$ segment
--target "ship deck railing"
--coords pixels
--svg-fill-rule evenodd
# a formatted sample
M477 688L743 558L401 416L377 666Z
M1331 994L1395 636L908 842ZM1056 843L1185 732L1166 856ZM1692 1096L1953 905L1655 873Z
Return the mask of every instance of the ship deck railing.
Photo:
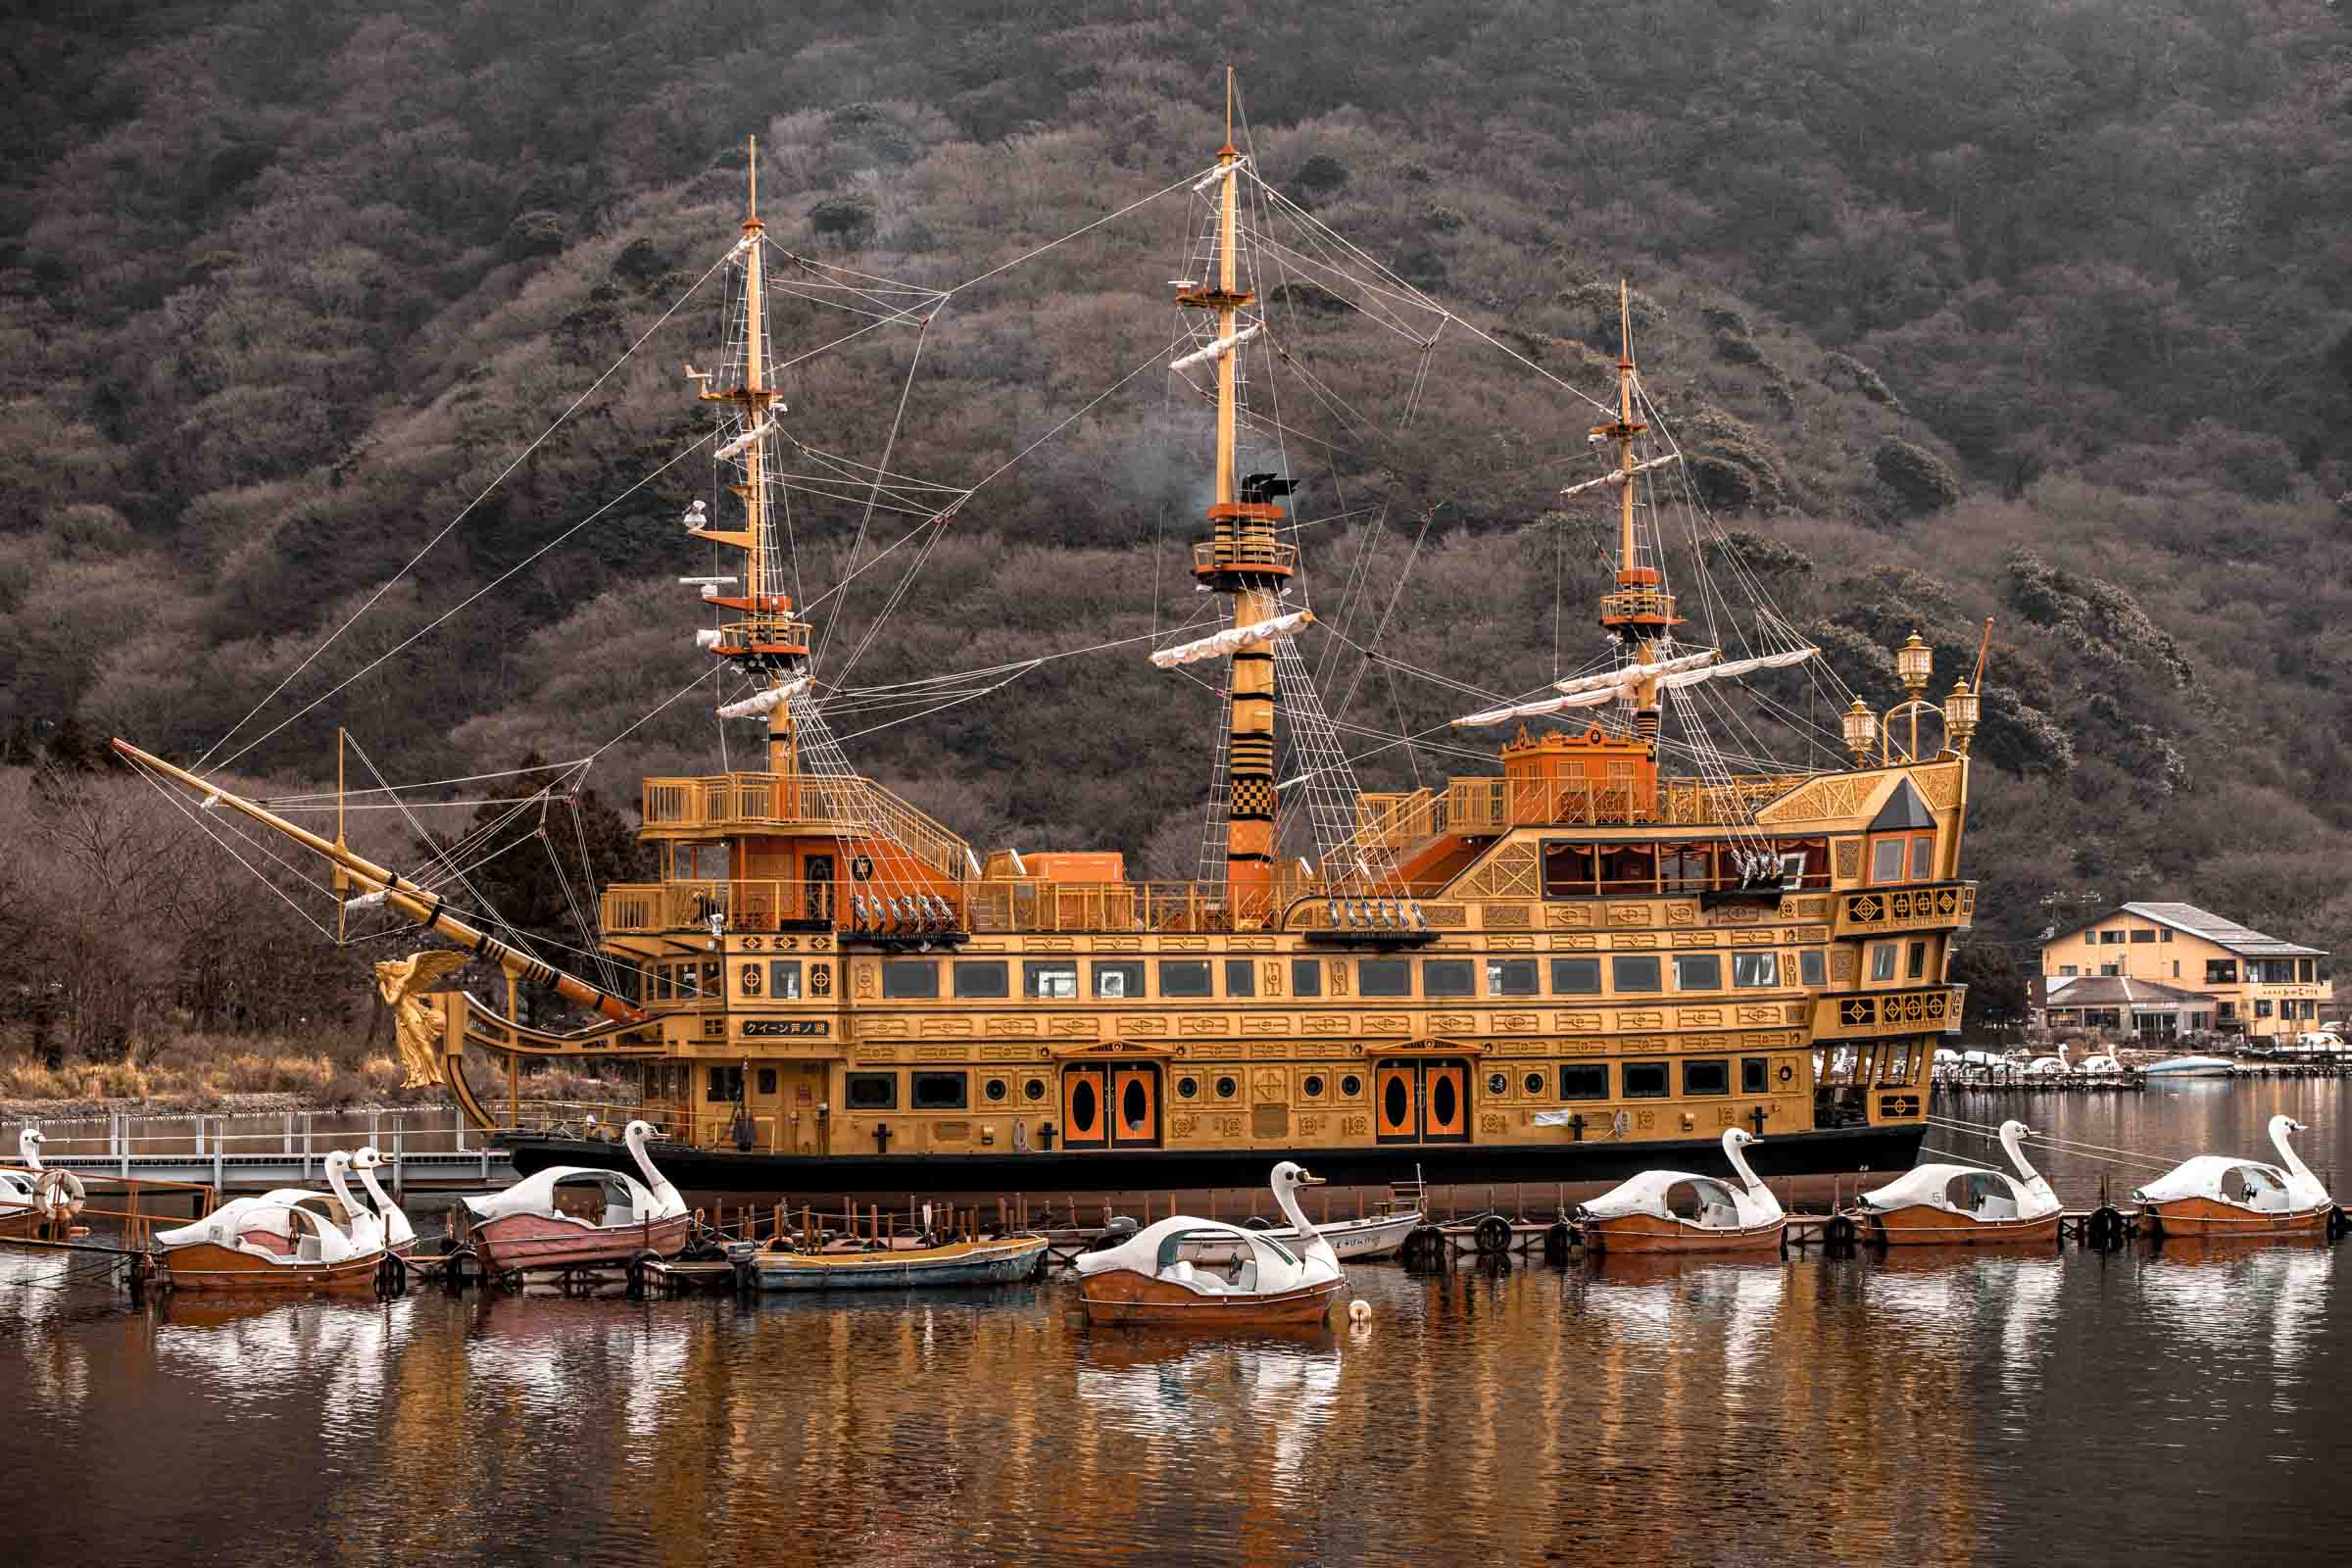
M754 830L790 833L795 831L896 843L930 870L952 879L967 876L975 863L966 841L883 786L861 776L845 778L802 773L733 772L702 777L664 777L644 779L642 802L645 830L670 836L701 831L719 836Z
M1443 792L1426 789L1395 794L1364 793L1357 797L1356 843L1391 850L1412 847L1444 833L1496 834L1527 825L1735 825L1752 821L1755 809L1805 782L1809 774L1736 775L1721 785L1694 779L1661 779L1653 796L1623 786L1596 785L1589 780L1552 778L1516 779L1493 775L1453 778Z
M1217 883L1134 881L1079 882L1033 878L965 879L933 894L952 911L954 929L969 934L1030 932L1215 932L1235 929L1235 905L1225 886ZM707 929L714 915L726 930L763 933L817 927L848 935L891 933L892 921L872 913L874 904L895 900L898 891L884 881L785 881L769 879L680 879L657 883L613 884L600 896L600 919L608 936ZM1320 896L1321 885L1291 880L1276 885L1247 923L1259 924L1300 897ZM858 925L856 900L868 900L867 921Z

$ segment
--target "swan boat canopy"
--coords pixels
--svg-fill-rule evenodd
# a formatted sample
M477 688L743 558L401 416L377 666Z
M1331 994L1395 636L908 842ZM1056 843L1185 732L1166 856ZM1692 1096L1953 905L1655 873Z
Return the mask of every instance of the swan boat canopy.
M2222 1155L2196 1155L2132 1194L2158 1236L2214 1238L2288 1234L2323 1234L2334 1205L2331 1196L2287 1141L2289 1134L2307 1130L2304 1125L2281 1113L2269 1119L2268 1130L2282 1162L2278 1165Z
M465 1198L469 1242L492 1272L504 1274L522 1268L623 1262L645 1251L672 1257L684 1249L691 1231L691 1215L680 1194L655 1167L645 1148L654 1128L642 1119L629 1122L622 1139L643 1179L599 1167L560 1166L546 1168L496 1194Z
M1787 1224L1783 1207L1748 1164L1742 1150L1761 1141L1742 1128L1725 1130L1720 1145L1741 1185L1735 1187L1715 1178L1672 1170L1645 1171L1581 1206L1586 1245L1605 1252L1734 1250L1778 1248Z
M1181 555L1194 612L1153 634L1063 649L1020 629L1013 662L855 686L851 667L884 628L846 619L848 577L803 601L800 518L900 517L901 539L848 569L903 571L888 606L921 600L917 574L966 504L1022 457L962 482L888 469L892 430L834 434L778 389L828 292L858 304L855 355L927 328L959 290L839 270L769 235L753 148L746 211L692 274L725 325L681 391L704 417L669 462L691 502L672 540L694 598L649 702L716 683L710 768L643 781L641 839L659 873L579 900L571 953L511 923L468 886L463 867L578 802L595 751L490 825L427 853L385 832L374 859L346 836L340 740L335 793L249 800L219 776L322 702L180 765L119 740L118 754L170 788L201 832L232 815L330 864L336 937L363 942L416 927L444 945L377 969L413 1072L440 1076L471 1121L504 1132L517 1168L631 1166L610 1144L522 1129L518 1095L486 1102L465 1077L468 1053L626 1073L678 1182L733 1192L1148 1190L1240 1184L1288 1159L1348 1184L1385 1185L1417 1164L1435 1181L1618 1180L1654 1165L1707 1160L1722 1126L1769 1131L1772 1175L1900 1169L1916 1158L1930 1101L1929 1052L1960 1024L1963 989L1943 978L1978 896L1961 865L1985 643L1946 692L1932 684L1936 652L1918 636L1886 653L1902 698L1882 710L1854 694L1712 514L1634 352L1631 296L1620 287L1611 384L1578 389L1379 263L1267 179L1231 122L1208 162L1092 226L1154 211L1185 253L1171 292L1136 304L1171 331L1036 446L1128 384L1164 380L1163 422L1188 422L1205 507ZM1355 524L1356 564L1317 578L1311 556L1364 483L1367 518L1409 490L1342 394L1305 374L1362 357L1374 395L1390 370L1354 337L1417 345L1412 387L1495 365L1558 407L1494 389L1559 456L1524 466L1508 505L1558 540L1592 522L1608 539L1590 657L1536 675L1427 668L1391 653L1357 607L1403 604L1407 582L1371 583L1390 524ZM973 845L856 764L858 735L990 694L1050 661L1087 656L1165 668L1170 703L1199 703L1198 757L1101 757L1104 768L1210 769L1194 878L1140 880L1116 848L1046 855ZM1366 748L1350 699L1373 662L1380 679L1429 681L1463 716ZM460 782L378 779L403 811L469 808ZM504 976L505 1007L434 982L472 962ZM908 354L897 419L937 417L914 391L923 355ZM980 274L1014 288L1058 240ZM559 1003L521 1023L518 987ZM331 836L293 817L332 811Z
M1317 1181L1292 1161L1277 1163L1269 1180L1276 1201L1296 1235L1311 1238L1296 1250L1263 1232L1189 1216L1172 1216L1143 1228L1123 1243L1076 1258L1081 1297L1090 1322L1101 1324L1201 1327L1298 1326L1323 1323L1347 1280L1333 1247L1305 1219L1298 1204L1297 1191ZM1203 1250L1231 1259L1222 1269L1193 1260Z
M2049 1183L2027 1162L2020 1145L2032 1132L2023 1122L2012 1119L2001 1124L1998 1141L2023 1179L1999 1171L1952 1163L1933 1163L1914 1168L1892 1182L1864 1194L1858 1215L1873 1240L1889 1245L1979 1245L1994 1242L2050 1242L2056 1239L2063 1207Z

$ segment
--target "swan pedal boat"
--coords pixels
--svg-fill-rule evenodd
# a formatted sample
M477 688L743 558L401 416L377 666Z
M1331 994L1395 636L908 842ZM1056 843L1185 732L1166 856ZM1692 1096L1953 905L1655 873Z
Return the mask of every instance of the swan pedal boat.
M2306 1131L2305 1125L2283 1114L2272 1116L2267 1127L2283 1164L2277 1165L2226 1155L2198 1155L2132 1193L2156 1236L2172 1238L2266 1237L2324 1234L2335 1205L2330 1195L2288 1143L2288 1134Z
M329 1195L292 1188L231 1201L192 1224L154 1233L156 1254L173 1291L328 1294L371 1294L386 1253L382 1221L352 1197L343 1179L351 1155L335 1150L324 1160L333 1200L349 1217L346 1229L312 1204L327 1201Z
M1783 1207L1748 1165L1740 1150L1760 1140L1742 1128L1726 1129L1721 1141L1726 1156L1743 1185L1737 1189L1715 1178L1672 1170L1643 1171L1582 1206L1585 1246L1602 1252L1678 1252L1778 1250L1788 1223ZM1689 1187L1695 1198L1695 1216L1686 1218L1675 1211L1669 1198L1677 1187Z
M1866 1193L1853 1216L1869 1240L1884 1245L1982 1245L2015 1243L2055 1243L2062 1217L2062 1203L2048 1184L2027 1161L2019 1145L2033 1133L2021 1120L2003 1121L1998 1138L2010 1160L2023 1175L2022 1181L2003 1172L1950 1163L1933 1163L1916 1167L1886 1185Z
M654 1128L642 1119L628 1123L623 1140L645 1180L598 1167L552 1166L495 1194L462 1200L467 1212L469 1242L494 1273L507 1274L522 1269L623 1263L645 1251L670 1258L684 1250L691 1236L692 1216L676 1189L656 1169L645 1150ZM558 1196L589 1191L602 1202L598 1217L591 1219L564 1211Z
M1270 1187L1295 1235L1312 1238L1295 1250L1270 1233L1190 1216L1172 1216L1146 1227L1119 1245L1075 1259L1086 1315L1093 1324L1201 1328L1253 1327L1310 1327L1324 1323L1347 1281L1333 1246L1306 1221L1296 1200L1298 1188L1319 1182L1290 1160L1274 1166ZM1213 1250L1234 1259L1223 1271L1197 1263L1188 1253Z
M24 1168L0 1168L0 1239L30 1239L40 1231L49 1203L44 1203L43 1181L48 1174L41 1164L39 1151L45 1137L35 1128L21 1129L19 1147Z
M831 1250L740 1250L738 1259L760 1291L954 1287L1017 1283L1033 1275L1049 1242L1043 1235L1017 1235L912 1248Z

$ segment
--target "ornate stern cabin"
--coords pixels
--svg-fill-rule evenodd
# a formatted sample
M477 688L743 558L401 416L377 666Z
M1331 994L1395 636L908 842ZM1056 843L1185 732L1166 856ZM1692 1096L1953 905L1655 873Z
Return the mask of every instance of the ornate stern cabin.
M781 405L766 375L763 238L755 201L735 250L733 335L716 371L688 370L718 422L713 449L740 516L688 515L688 533L732 572L691 579L718 621L698 642L753 692L718 711L765 726L762 767L644 782L642 835L660 854L662 880L602 890L599 983L558 971L427 887L125 746L139 763L307 843L368 902L603 1016L569 1034L524 1027L463 992L424 989L459 954L431 953L382 969L412 1063L438 1071L485 1127L503 1118L465 1079L464 1049L628 1065L679 1186L751 1192L1070 1190L1254 1184L1283 1157L1336 1180L1616 1180L1746 1128L1764 1175L1908 1167L1929 1110L1932 1047L1961 1016L1947 959L1976 896L1959 871L1977 692L1931 698L1930 652L1916 637L1893 657L1907 699L1883 716L1851 697L1777 612L1736 612L1704 571L1692 598L1718 646L1686 639L1657 520L1669 505L1710 537L1624 340L1615 398L1590 435L1605 470L1568 489L1607 499L1618 541L1594 667L1455 723L1499 731L1498 770L1405 794L1360 791L1296 645L1312 628L1273 455L1249 449L1242 355L1267 348L1236 189L1257 175L1229 140L1193 191L1201 218L1173 303L1198 344L1169 365L1215 418L1213 491L1194 576L1230 606L1223 630L1151 655L1161 667L1206 662L1226 675L1200 881L1136 881L1118 854L983 853L852 767L831 730L774 519ZM1826 682L1848 765L1763 772L1706 740L1710 701L1729 734L1777 690L1770 678ZM619 1160L617 1147L511 1131L519 1168Z

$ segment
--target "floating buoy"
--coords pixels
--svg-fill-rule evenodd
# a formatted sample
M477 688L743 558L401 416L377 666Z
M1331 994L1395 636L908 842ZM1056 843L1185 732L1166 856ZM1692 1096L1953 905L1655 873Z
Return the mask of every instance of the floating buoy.
M1350 1301L1348 1310L1349 1322L1359 1324L1368 1322L1372 1316L1370 1306L1365 1300L1358 1298Z

